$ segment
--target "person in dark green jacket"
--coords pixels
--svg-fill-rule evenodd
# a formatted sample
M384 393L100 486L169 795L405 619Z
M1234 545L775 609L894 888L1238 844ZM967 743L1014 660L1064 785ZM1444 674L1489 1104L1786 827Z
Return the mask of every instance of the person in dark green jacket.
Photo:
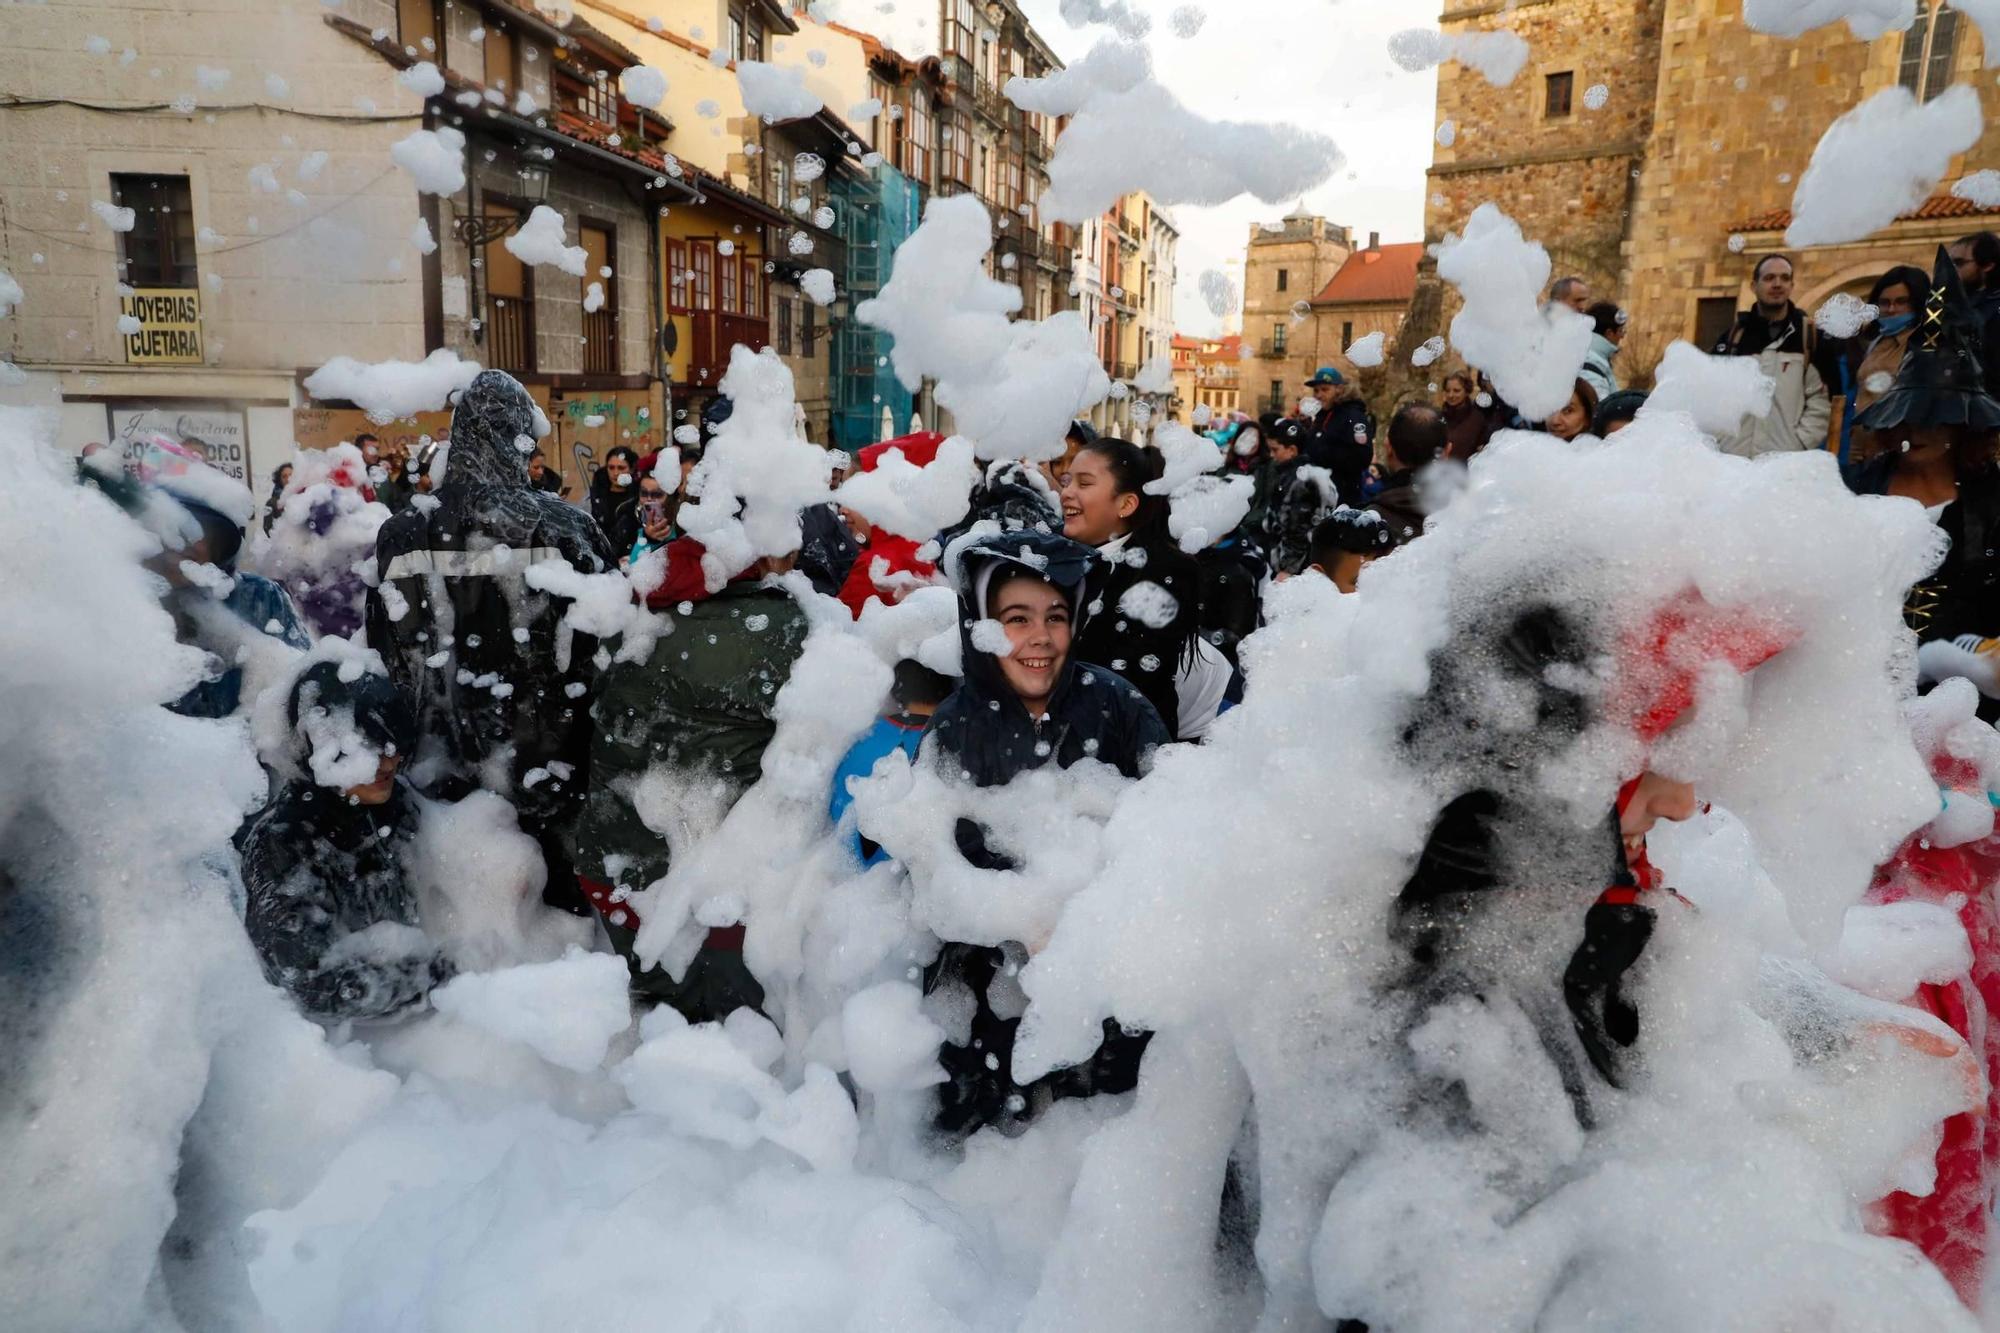
M787 591L767 579L789 567L790 560L762 560L717 593L668 603L675 627L658 641L644 662L615 663L603 673L595 706L589 789L576 838L579 885L631 969L635 994L671 1004L692 1022L718 1021L738 1007L761 1008L764 991L742 962L743 926L714 929L678 983L660 966L642 967L632 951L641 920L628 897L667 874L678 839L706 832L761 775L761 758L777 729L772 710L809 633L805 614ZM664 834L649 826L634 803L641 781L657 770L676 807L664 812L674 827ZM685 538L668 546L669 583L685 585L674 573L699 564L700 544Z

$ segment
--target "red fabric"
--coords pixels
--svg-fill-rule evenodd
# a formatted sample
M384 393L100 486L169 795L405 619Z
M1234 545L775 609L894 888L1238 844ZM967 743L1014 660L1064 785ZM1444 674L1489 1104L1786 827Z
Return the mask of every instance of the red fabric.
M895 586L884 588L875 581L874 563L879 560L887 564L883 576L916 574L928 579L935 577L936 565L919 558L917 553L922 543L878 529L874 530L863 545L838 595L840 600L858 620L867 601L878 598L892 605L900 601L906 589Z
M1641 740L1650 741L1665 733L1693 702L1700 672L1712 662L1725 662L1744 674L1782 651L1795 636L1743 608L1715 608L1691 590L1661 606L1649 620L1626 637L1619 658L1621 672L1610 703L1616 716L1629 716Z
M1962 896L1958 913L1971 945L1972 963L1969 974L1946 984L1925 984L1906 1002L1944 1021L1970 1043L1988 1080L1988 1101L1982 1112L1961 1114L1946 1121L1936 1160L1937 1179L1934 1191L1924 1198L1896 1192L1874 1205L1872 1224L1877 1231L1912 1242L1940 1269L1969 1308L1976 1312L1987 1263L1987 1221L2000 1180L2000 1036L2000 952L2000 913L1996 913L1992 890L2000 875L2000 835L1950 849L1928 846L1920 829L1878 871L1866 901L1884 903L1912 899L1942 904L1953 893ZM1934 767L1942 782L1960 781L1978 791L1976 779L1967 782L1967 766L1941 755Z
M706 549L703 543L691 537L683 536L668 543L664 549L666 554L666 572L663 583L646 596L646 605L652 610L667 610L683 602L701 601L710 597L701 563Z
M883 456L892 449L900 450L908 462L921 468L927 466L933 461L945 437L935 432L921 431L863 447L857 453L858 468L864 472L874 471Z
M588 901L599 914L627 929L637 931L642 919L629 902L618 902L613 899L614 887L608 883L579 875L578 883ZM744 946L745 926L739 925L711 928L704 943L704 948L741 952Z

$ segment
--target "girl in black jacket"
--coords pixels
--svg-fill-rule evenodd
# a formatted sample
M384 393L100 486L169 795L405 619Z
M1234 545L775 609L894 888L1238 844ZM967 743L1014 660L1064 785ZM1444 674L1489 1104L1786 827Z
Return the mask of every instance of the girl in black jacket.
M1079 450L1063 480L1064 535L1095 548L1101 560L1089 577L1086 604L1090 616L1077 634L1076 652L1081 660L1110 668L1132 682L1153 705L1175 740L1197 740L1212 723L1230 689L1233 672L1226 658L1201 638L1203 575L1193 558L1183 553L1167 532L1168 500L1144 489L1162 476L1163 461L1158 453L1126 441L1103 436Z

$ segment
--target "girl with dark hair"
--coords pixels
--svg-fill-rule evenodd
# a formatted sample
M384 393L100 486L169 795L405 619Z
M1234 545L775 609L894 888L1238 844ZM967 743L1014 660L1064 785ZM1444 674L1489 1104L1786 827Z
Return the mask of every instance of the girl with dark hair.
M639 536L638 493L639 457L630 447L618 446L608 451L603 464L592 478L589 496L591 513L612 544L612 548L622 554L630 551Z
M1158 453L1122 439L1100 437L1076 452L1061 490L1065 536L1096 549L1101 559L1091 572L1088 589L1090 616L1075 642L1078 659L1103 666L1125 677L1151 702L1177 740L1199 740L1234 691L1234 673L1226 658L1200 635L1202 576L1195 561L1181 551L1168 532L1168 500L1145 489L1162 476L1163 460Z

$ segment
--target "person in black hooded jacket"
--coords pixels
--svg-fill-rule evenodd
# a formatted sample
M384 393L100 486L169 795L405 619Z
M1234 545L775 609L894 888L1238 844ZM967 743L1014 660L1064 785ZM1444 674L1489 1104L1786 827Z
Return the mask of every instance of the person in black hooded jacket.
M409 706L385 675L365 671L350 682L341 679L342 664L324 660L304 671L287 699L295 762L306 775L288 782L236 835L247 898L245 925L269 980L291 993L309 1014L327 1020L381 1017L416 1003L453 971L450 961L419 930L415 890L406 877L406 860L418 830L416 801L398 770L416 732ZM371 941L365 948L354 942L365 933Z
M398 513L382 526L377 541L378 586L369 591L365 611L367 640L414 705L419 734L409 779L425 796L454 801L476 789L490 789L514 802L523 829L538 839L549 862L548 901L580 914L589 910L575 890L567 852L568 836L588 787L591 694L597 641L560 625L569 601L529 586L525 575L537 563L560 560L585 575L614 569L617 558L599 526L584 512L533 486L526 467L537 412L525 388L505 372L488 370L478 374L455 406L443 483L433 492L437 503Z
M1130 779L1141 776L1155 748L1171 739L1156 711L1136 688L1113 672L1077 661L1072 650L1079 627L1089 620L1083 597L1092 556L1088 549L1062 537L1026 530L974 541L958 559L964 675L958 688L933 712L921 754L979 787L1002 786L1023 772L1051 764L1064 769L1086 758L1108 764ZM927 993L947 984L964 984L976 1001L969 1043L944 1045L939 1058L947 1074L934 1124L948 1136L965 1136L988 1124L1024 1124L1040 1103L1055 1098L1127 1091L1134 1085L1148 1034L1128 1034L1108 1019L1104 1043L1090 1061L1021 1087L1011 1079L1011 1055L1018 1018L1001 1018L988 1002L988 985L1008 965L1006 949L946 942L924 978ZM963 818L955 831L959 850L973 866L993 871L1016 868L1008 855L989 846L982 828ZM1003 657L977 645L974 626L997 621L1010 648Z

